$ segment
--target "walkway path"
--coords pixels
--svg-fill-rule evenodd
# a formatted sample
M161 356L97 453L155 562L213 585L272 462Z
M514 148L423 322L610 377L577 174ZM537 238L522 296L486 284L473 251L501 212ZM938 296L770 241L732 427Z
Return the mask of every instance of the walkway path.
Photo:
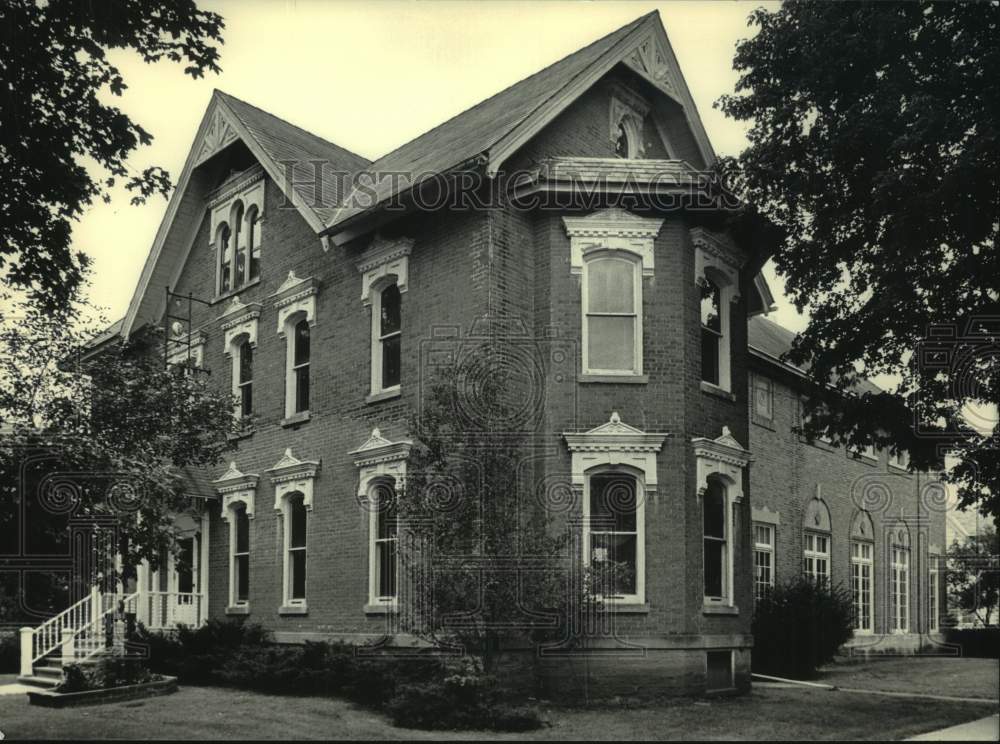
M1000 741L1000 713L985 718L912 737L907 740L920 741Z

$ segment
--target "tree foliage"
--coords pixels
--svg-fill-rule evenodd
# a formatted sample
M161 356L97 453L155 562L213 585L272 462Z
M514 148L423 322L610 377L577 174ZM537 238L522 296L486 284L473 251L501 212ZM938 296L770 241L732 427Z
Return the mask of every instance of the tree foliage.
M963 543L956 541L948 548L948 560L947 583L949 604L975 616L983 626L989 626L997 622L996 614L1000 609L1000 538L995 528L987 527L979 534L971 536Z
M48 510L52 529L64 528L66 515L100 524L114 524L122 538L119 546L128 567L144 559L157 566L161 550L172 545L173 516L193 507L187 477L192 468L215 465L230 446L228 437L240 425L233 415L234 402L230 394L217 392L204 374L185 374L165 367L157 335L145 335L123 345L113 334L96 352L89 343L95 338L94 327L83 320L87 305L75 299L68 307L47 312L28 300L18 303L8 294L4 303L19 310L2 318L0 337L0 467L13 478L28 458L43 453L44 461L35 479L9 481L21 484L19 498L43 505L35 514ZM44 477L53 473L66 474L55 479Z
M121 96L127 85L108 55L115 50L133 51L147 63L167 60L184 64L184 72L197 79L207 71L217 72L223 22L218 14L199 10L194 0L151 2L140 0L104 0L92 4L68 0L9 0L0 7L0 80L3 84L0 149L4 178L0 180L0 268L4 282L30 290L38 301L52 308L68 304L87 264L86 255L71 252L71 225L96 198L109 199L109 190L121 181L134 194L133 203L139 203L155 193L167 194L171 186L168 172L157 166L134 173L127 164L128 157L140 146L150 144L153 135L106 100Z
M1000 26L997 2L969 3L908 2L832 3L809 0L783 3L776 12L758 9L749 17L758 34L738 44L734 64L740 76L735 92L718 103L729 117L751 123L748 148L737 158L719 164L742 197L776 225L783 234L772 257L797 308L809 308L810 322L790 353L790 361L808 368L815 385L807 405L811 435L828 428L836 440L909 451L914 468L935 468L946 450L959 456L951 475L963 504L978 504L985 514L1000 512L1000 433L994 407L1000 397L1000 318L997 245L1000 218ZM900 383L885 394L859 387L862 378L888 374ZM931 326L936 326L934 344L925 343Z

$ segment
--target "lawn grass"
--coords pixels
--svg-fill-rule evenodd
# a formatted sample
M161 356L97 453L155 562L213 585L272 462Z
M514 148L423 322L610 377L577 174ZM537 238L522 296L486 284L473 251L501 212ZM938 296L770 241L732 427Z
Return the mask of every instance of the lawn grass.
M1000 699L1000 660L992 659L938 657L915 657L909 656L865 660L855 657L842 659L822 669L818 681L843 687L871 690L886 690L919 694L991 699Z
M487 732L428 732L396 728L383 716L338 699L271 696L215 687L184 687L176 694L150 699L63 710L43 709L28 705L25 695L0 696L0 730L11 740L35 738L120 739L281 739L293 738L400 739L685 739L896 739L983 717L993 712L993 705L897 699L816 689L756 689L748 696L708 700L678 699L639 708L606 707L592 710L542 708L548 727L524 734L495 734Z

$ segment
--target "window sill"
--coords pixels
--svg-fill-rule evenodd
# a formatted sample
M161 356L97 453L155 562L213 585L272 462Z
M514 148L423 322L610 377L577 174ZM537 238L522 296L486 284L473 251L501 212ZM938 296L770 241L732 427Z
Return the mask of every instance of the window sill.
M285 418L281 422L281 426L286 427L295 426L309 421L311 417L309 409L294 414Z
M895 464L890 461L888 464L889 469L897 472L901 474L910 475L911 473L907 466L902 466Z
M367 395L365 399L366 404L370 404L386 400L397 398L401 396L401 386L395 386L391 388Z
M225 615L249 615L250 611L249 604L242 604L238 605L230 605L225 608Z
M374 604L370 603L363 606L365 615L381 615L398 614L398 605L394 604Z
M306 604L297 604L295 605L285 605L280 607L278 611L278 615L300 616L308 614L308 609Z
M704 381L700 381L700 388L702 392L734 402L736 399L735 395L731 392L711 383Z
M577 376L578 383L633 384L645 384L649 382L649 375L617 375L595 374L584 373Z
M599 612L622 614L647 614L651 611L648 603L618 603L603 601L598 608Z
M705 615L727 615L734 616L739 615L739 609L736 605L712 604L704 604L702 612Z
M211 303L213 305L246 291L260 284L261 280L259 276L249 282L237 288L231 289L215 296Z

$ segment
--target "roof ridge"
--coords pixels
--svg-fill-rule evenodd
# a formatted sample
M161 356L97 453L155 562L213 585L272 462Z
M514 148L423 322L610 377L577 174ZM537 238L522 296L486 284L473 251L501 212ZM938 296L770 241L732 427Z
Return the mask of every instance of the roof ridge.
M571 57L581 54L600 42L633 26L637 27L648 18L652 16L658 16L658 10L654 10L594 40L585 46L567 54L533 73L514 82L500 90L455 114L431 128L402 143L392 150L371 161L373 165L389 157L413 142L434 132L461 116L482 106L511 89L542 74L553 67L562 63ZM511 129L515 128L535 111L537 107L515 124ZM557 91L553 91L552 95L544 99L541 105L548 101Z
M255 110L303 133L321 142L326 145L337 149L368 164L374 162L350 150L286 119L256 105L218 88L214 88L212 92L226 99L230 99Z

